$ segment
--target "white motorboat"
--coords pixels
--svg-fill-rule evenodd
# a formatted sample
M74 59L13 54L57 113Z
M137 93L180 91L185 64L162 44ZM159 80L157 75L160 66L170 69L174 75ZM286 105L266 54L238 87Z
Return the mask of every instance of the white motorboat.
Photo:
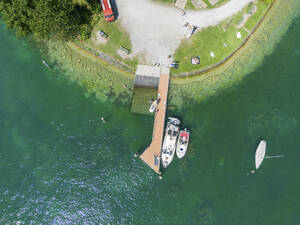
M255 163L256 169L258 169L262 163L265 157L266 149L266 142L265 140L261 140L256 150L255 157Z
M179 132L179 126L181 122L176 118L169 117L168 119L169 119L165 133L163 145L162 149L161 160L163 167L165 168L172 162L176 149L177 140Z
M182 158L185 154L187 150L189 141L189 138L190 132L186 130L188 129L183 129L185 130L181 130L179 136L176 150L176 154L178 158Z
M151 105L149 109L149 112L153 113L155 110L157 106L158 102L157 100L154 100Z

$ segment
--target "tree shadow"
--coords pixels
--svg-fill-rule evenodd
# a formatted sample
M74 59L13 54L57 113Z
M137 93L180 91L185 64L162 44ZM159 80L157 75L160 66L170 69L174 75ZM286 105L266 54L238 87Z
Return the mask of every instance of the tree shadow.
M119 15L118 8L115 0L110 0L111 6L114 13L115 20L117 20Z

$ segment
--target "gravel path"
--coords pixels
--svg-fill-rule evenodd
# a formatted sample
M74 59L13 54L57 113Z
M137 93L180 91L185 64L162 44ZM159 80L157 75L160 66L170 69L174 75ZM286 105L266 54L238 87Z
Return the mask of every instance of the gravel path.
M134 55L140 55L145 61L145 63L160 63L163 65L168 65L168 55L173 54L176 48L180 45L180 41L185 37L187 30L183 25L187 22L201 28L216 25L226 18L231 16L239 11L253 0L232 0L226 4L218 8L198 11L186 11L186 15L182 16L182 11L174 7L170 7L156 3L151 0L116 0L119 14L119 18L123 27L129 32L132 43L132 51Z

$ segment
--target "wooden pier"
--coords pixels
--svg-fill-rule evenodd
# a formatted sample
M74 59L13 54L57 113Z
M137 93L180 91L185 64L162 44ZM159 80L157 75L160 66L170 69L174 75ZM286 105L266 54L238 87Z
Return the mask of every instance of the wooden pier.
M167 102L169 83L170 72L168 68L161 68L161 72L159 81L158 92L158 99L160 99L155 112L154 124L153 128L152 141L151 143L140 156L141 159L158 174L160 173L160 163L161 151L163 139L165 120L166 110L167 106Z

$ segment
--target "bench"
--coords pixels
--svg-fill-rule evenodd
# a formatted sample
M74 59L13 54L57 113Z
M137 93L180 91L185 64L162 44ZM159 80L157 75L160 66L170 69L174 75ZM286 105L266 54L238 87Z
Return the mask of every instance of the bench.
M130 50L126 48L123 46L122 47L121 45L120 50L128 55L130 54Z

